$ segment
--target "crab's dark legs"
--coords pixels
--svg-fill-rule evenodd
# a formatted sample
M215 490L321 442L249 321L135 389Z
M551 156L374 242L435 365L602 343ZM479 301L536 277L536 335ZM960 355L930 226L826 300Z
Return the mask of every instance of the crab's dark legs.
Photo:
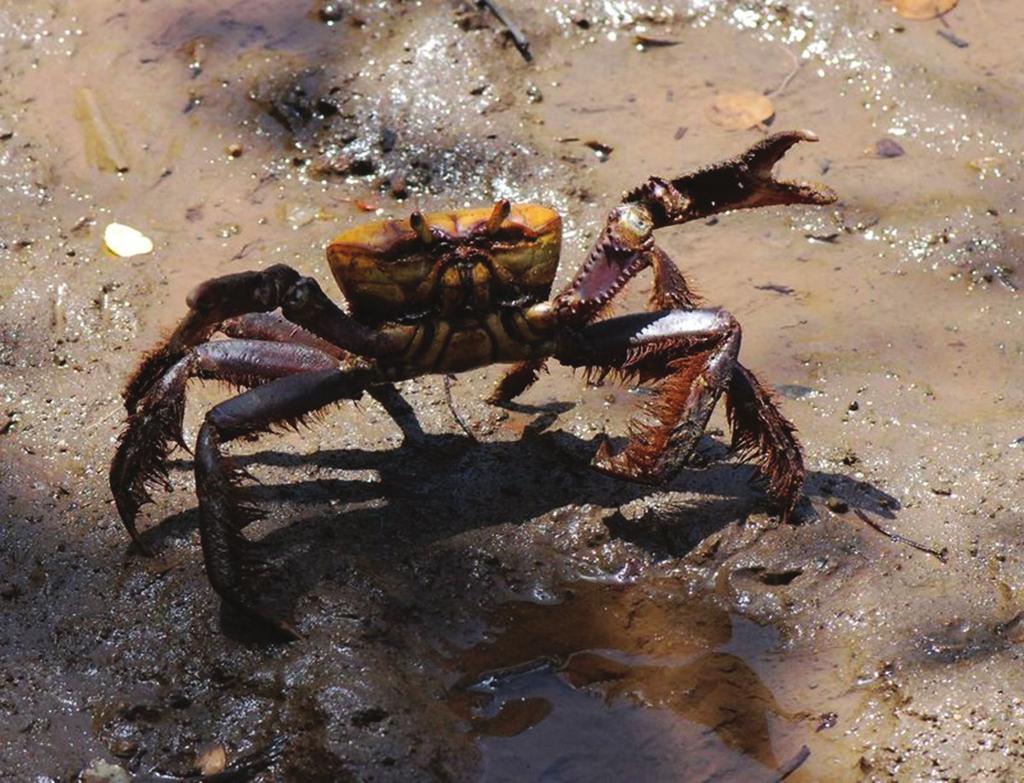
M370 371L362 369L325 369L295 375L270 382L217 405L208 412L198 435L195 459L196 490L199 500L201 534L205 563L211 584L224 600L239 610L292 639L298 636L286 621L276 616L254 596L261 570L261 559L255 545L245 539L240 532L252 518L254 511L240 503L237 497L240 473L221 452L221 444L244 435L269 431L276 424L296 425L308 415L338 400L359 398L372 379Z
M802 452L793 424L781 414L772 396L751 371L736 360L725 391L727 416L732 433L732 447L734 451L756 462L762 475L768 479L768 493L779 501L783 517L787 519L798 501L805 474ZM652 310L674 307L687 310L695 309L700 300L688 287L682 274L668 255L656 247L651 255L655 278L650 304Z
M126 408L131 413L154 384L192 347L207 340L223 321L250 313L270 312L280 307L287 319L340 349L363 356L382 356L405 347L398 332L378 332L355 321L329 300L313 279L300 277L297 271L285 265L275 265L263 271L227 275L201 283L187 298L189 312L171 335L146 357L127 384L124 394Z
M299 344L317 349L340 360L344 360L349 356L348 352L325 340L276 313L251 313L222 322L218 330L231 337ZM367 393L382 406L399 428L407 441L416 442L424 439L424 433L412 407L393 384L382 384L369 387Z
M762 386L754 374L740 363L735 362L726 392L726 411L732 433L732 447L735 452L755 461L762 476L766 478L768 494L777 501L783 520L788 520L800 499L805 473L802 450L795 434L796 428L779 410L770 391Z
M693 310L700 306L702 298L691 290L682 273L668 255L660 247L654 247L649 256L654 275L654 282L647 308L652 311L671 309Z
M182 426L185 387L192 376L225 381L237 386L252 386L297 373L338 368L338 360L314 348L301 345L250 340L222 340L188 348L174 365L153 383L130 415L111 465L110 484L121 519L132 538L144 552L146 548L140 538L134 521L140 506L151 500L146 486L155 483L167 486L167 459L175 443L183 445Z
M278 307L283 295L299 278L299 272L284 265L276 265L259 272L246 272L223 276L203 283L190 293L187 299L189 312L170 336L146 356L124 389L124 400L129 413L134 412L139 402L149 390L184 354L188 349L208 340L222 320L250 312L270 311Z
M666 480L686 462L702 434L716 402L728 383L739 351L741 335L739 325L727 312L719 310L671 310L613 318L588 326L558 347L556 358L569 366L584 367L600 375L613 372L625 378L656 382L657 394L630 425L630 441L623 452L611 455L603 443L594 463L604 471L628 479L650 483L660 483Z

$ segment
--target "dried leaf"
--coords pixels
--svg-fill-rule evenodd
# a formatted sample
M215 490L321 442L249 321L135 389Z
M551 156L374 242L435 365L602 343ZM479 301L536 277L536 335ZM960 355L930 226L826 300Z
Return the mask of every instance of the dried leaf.
M614 149L610 146L595 140L589 140L584 142L584 145L594 151L599 160L606 161Z
M771 101L760 93L748 90L719 94L707 110L708 119L718 126L731 130L745 130L767 123L774 115L775 110Z
M118 135L108 121L100 105L96 95L91 89L85 87L76 89L74 97L74 115L82 132L86 156L89 163L101 172L127 172L129 168Z
M203 776L215 775L223 772L226 767L226 752L224 747L221 743L216 743L203 750L198 757L196 762L196 766Z
M147 254L153 251L154 247L152 240L136 229L129 226L117 223L111 223L104 229L104 246L113 254L120 257L131 257L136 255Z
M897 14L905 18L915 20L929 20L948 12L956 6L959 0L889 0Z

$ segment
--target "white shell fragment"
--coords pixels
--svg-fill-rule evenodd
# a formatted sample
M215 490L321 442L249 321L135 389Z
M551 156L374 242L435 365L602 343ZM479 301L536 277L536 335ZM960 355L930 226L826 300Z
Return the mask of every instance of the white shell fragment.
M106 248L115 255L121 257L129 257L151 253L155 247L152 240L136 229L126 225L117 223L111 223L105 227L103 238Z

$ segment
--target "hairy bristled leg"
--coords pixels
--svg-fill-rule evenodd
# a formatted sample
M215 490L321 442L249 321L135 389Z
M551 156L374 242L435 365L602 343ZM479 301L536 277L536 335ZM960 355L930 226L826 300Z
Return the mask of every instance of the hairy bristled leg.
M110 485L122 521L133 540L143 551L147 551L134 522L140 506L152 500L148 488L156 483L168 489L167 460L175 444L185 446L182 431L186 385L192 377L223 381L235 386L255 386L286 376L318 370L337 369L340 361L316 349L302 345L251 340L220 340L188 348L163 375L150 384L148 392L136 402L119 442L110 470Z
M656 394L630 423L629 442L624 450L613 455L603 442L595 458L595 465L605 472L635 481L662 483L678 471L692 454L722 393L732 384L735 372L747 373L737 362L741 339L740 326L730 314L721 310L673 310L608 319L585 327L561 344L555 357L569 366L583 367L599 375L612 374L652 385ZM794 464L768 459L757 463L765 471L770 494L787 516L799 498L802 464L794 476ZM762 401L781 419L767 398L752 403L753 409ZM755 427L751 432L762 436L758 422L744 422Z
M802 450L795 434L795 427L779 410L771 392L761 384L751 371L736 360L725 389L727 418L732 432L732 449L742 457L756 462L761 475L767 478L769 494L774 498L787 498L781 509L783 517L788 517L799 500L805 473ZM650 300L650 310L673 308L692 310L699 304L699 298L689 289L683 276L669 256L656 247L651 255L656 280Z
M610 454L605 442L594 461L602 470L628 479L650 483L662 483L683 465L696 446L714 407L730 376L740 346L740 327L725 311L703 310L683 311L675 310L608 319L586 327L569 343L560 346L556 358L571 366L581 366L599 376L614 374L624 379L653 384L656 394L630 424L630 439L626 448L618 454Z
M197 439L195 459L196 490L199 499L200 527L205 564L211 583L221 598L240 611L291 639L299 636L289 624L261 603L259 596L263 562L256 545L244 538L241 531L259 513L243 504L238 495L242 474L222 452L221 445L244 435L270 431L276 426L294 426L331 403L344 399L358 399L373 379L367 370L352 368L318 370L285 377L257 387L216 406L207 413Z
M272 341L304 345L321 351L340 360L350 357L350 353L294 323L277 313L250 313L222 322L218 330L231 337ZM410 442L422 441L424 434L413 408L392 383L371 386L366 392L382 406L402 432L404 438Z
M262 271L227 275L202 282L187 298L189 311L169 338L147 355L126 386L124 396L129 418L110 469L110 482L120 516L132 539L145 551L134 522L139 507L150 499L147 487L159 483L167 487L167 456L175 443L182 444L181 423L184 410L184 393L188 378L199 377L224 381L237 386L255 386L292 374L338 367L350 353L376 357L401 348L401 335L384 335L356 322L326 297L316 282L281 264ZM373 393L406 434L414 438L422 434L412 410L393 387L383 385ZM259 338L206 342L218 328L228 334ZM285 316L270 314L280 306Z

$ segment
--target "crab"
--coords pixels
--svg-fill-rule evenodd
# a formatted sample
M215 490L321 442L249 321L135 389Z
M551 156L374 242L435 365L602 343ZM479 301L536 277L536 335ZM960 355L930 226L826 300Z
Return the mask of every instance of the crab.
M342 233L327 247L327 262L349 306L346 313L316 283L285 264L219 277L201 283L187 298L188 312L174 331L142 360L123 392L129 416L110 469L110 484L122 523L142 552L149 552L135 521L153 486L169 487L168 460L175 445L186 447L182 427L186 386L191 378L214 379L247 389L207 411L193 451L202 548L209 582L224 601L257 623L292 639L299 635L290 622L259 599L259 555L243 530L259 513L240 500L244 474L223 451L229 441L297 423L335 402L371 395L398 421L411 410L393 384L423 375L460 373L497 363L511 364L487 401L506 404L525 391L550 359L604 378L607 374L652 387L653 394L630 425L627 445L614 453L606 438L600 442L592 463L606 474L637 482L664 484L688 462L721 395L725 395L733 449L752 460L779 515L788 520L800 498L805 469L794 426L779 410L771 393L739 360L741 326L727 310L702 307L675 264L656 243L653 231L737 209L776 205L832 203L836 196L825 186L777 180L771 170L793 144L817 138L804 130L768 135L740 155L673 179L651 178L628 193L610 215L591 252L565 289L549 298L560 258L561 218L546 206L502 200L489 207L425 214L357 226ZM631 278L649 267L655 280L647 311L605 318L606 308ZM218 331L229 339L211 339Z

